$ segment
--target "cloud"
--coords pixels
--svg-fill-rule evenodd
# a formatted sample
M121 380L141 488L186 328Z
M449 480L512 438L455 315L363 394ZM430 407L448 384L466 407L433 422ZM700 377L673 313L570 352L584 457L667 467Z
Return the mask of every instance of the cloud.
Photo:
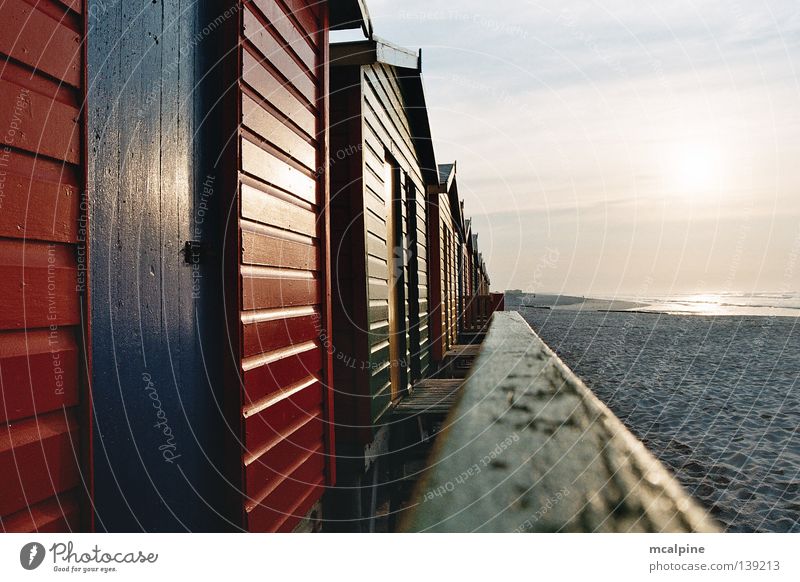
M800 82L797 77L800 51L800 6L795 0L690 0L630 2L626 0L494 1L463 0L457 4L417 0L370 0L376 33L398 43L423 48L424 73L438 159L459 161L459 185L484 240L494 242L490 270L509 275L494 279L516 288L513 256L548 241L534 235L561 229L560 245L575 250L570 263L594 272L593 261L605 265L592 284L631 279L619 275L629 250L621 243L612 246L617 258L598 259L597 244L608 233L627 232L637 224L680 224L690 215L698 226L720 220L731 225L747 213L755 217L800 216L800 106ZM724 165L714 195L692 198L676 191L672 153L697 143L720 150ZM753 248L767 249L759 262L777 270L782 254L768 240L787 240L791 222L765 222L751 235ZM645 227L636 236L637 253L664 247L662 230ZM550 272L573 289L588 280L574 268L558 267ZM690 268L675 277L687 287L698 273ZM524 223L525 238L509 236ZM728 267L722 262L709 268L723 274Z

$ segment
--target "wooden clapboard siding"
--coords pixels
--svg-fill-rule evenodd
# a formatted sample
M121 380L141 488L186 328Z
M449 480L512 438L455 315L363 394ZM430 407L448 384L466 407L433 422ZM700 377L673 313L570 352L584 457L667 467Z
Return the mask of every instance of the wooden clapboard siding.
M85 506L89 475L83 454L87 425L87 389L82 370L81 330L85 259L85 231L81 231L81 191L85 175L84 140L84 75L82 2L8 0L0 4L0 163L0 403L0 530L10 532L38 531L43 532L74 531L86 524L81 508Z
M242 2L240 26L239 137L238 200L240 349L243 390L241 399L243 500L242 511L245 528L251 531L290 531L318 500L326 483L332 479L326 457L333 452L326 422L331 388L328 378L329 357L323 343L329 315L326 282L327 192L324 175L327 139L327 89L326 84L327 4L300 0L255 0Z
M412 380L427 372L429 348L427 290L427 216L425 202L426 188L407 113L405 98L394 67L381 63L359 66L334 66L332 76L332 110L331 148L334 156L341 151L342 161L335 160L331 172L334 217L333 248L340 251L334 262L334 302L341 315L334 320L338 356L335 361L337 382L337 416L339 439L349 442L369 442L391 404L390 341L399 342L402 348L400 359L409 364L402 369L400 395L408 388ZM387 248L385 165L389 151L396 167L400 200L394 207L402 230L400 250ZM389 335L388 307L389 259L396 251L401 261L396 275L399 282L400 321L403 331L397 338Z
M408 234L409 253L407 270L408 284L408 330L409 372L411 384L423 378L420 354L422 355L420 331L420 294L419 257L417 251L419 244L420 233L418 227L419 222L417 199L419 194L415 185L410 181L405 186L405 201L407 206L406 219L406 230Z
M447 193L429 192L430 220L429 235L431 239L430 256L431 260L438 268L432 270L430 288L432 355L435 360L441 361L448 349L457 342L458 310L458 259L457 255L458 235L454 227L451 204Z
M452 207L448 204L448 215L443 222L446 236L446 286L443 301L446 307L447 316L446 321L447 327L446 332L447 350L457 342L457 327L458 311L457 307L458 287L457 258L458 236L455 227Z
M83 20L77 13L67 10L57 2L44 0L33 4L20 0L7 0L2 3L2 19L3 25L0 31L0 52L43 74L68 84L77 89L82 88L82 60L80 47L83 30Z
M369 347L367 330L372 316L370 312L364 266L364 258L369 252L377 256L385 245L385 238L370 234L366 227L367 217L364 211L363 137L361 85L361 72L359 67L332 68L330 109L331 115L330 139L331 143L331 247L334 344L335 414L337 429L337 442L370 440L372 433L370 423L362 420L370 418L371 398L363 396L369 394L369 378L356 356L368 353ZM374 299L374 306L388 317L387 301Z

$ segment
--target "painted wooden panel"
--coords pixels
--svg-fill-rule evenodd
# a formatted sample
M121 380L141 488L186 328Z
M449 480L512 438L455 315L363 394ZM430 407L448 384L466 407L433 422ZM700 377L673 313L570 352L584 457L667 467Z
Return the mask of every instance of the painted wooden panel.
M312 138L316 135L315 110L302 102L284 86L280 79L271 71L261 66L259 62L246 48L242 53L243 65L242 78L255 92L261 99L283 117L287 124L297 128Z
M243 182L241 188L241 197L242 217L266 224L278 226L286 230L312 237L317 236L317 213L310 204L305 207L298 204L296 200L290 201L282 198L282 193L275 190L271 190L265 185L259 185L259 188L255 188Z
M77 19L55 17L45 11L44 6L36 7L21 0L5 0L0 6L0 21L3 25L0 29L0 53L12 56L24 64L65 82L77 88L81 86L81 22ZM42 5L54 5L54 2L42 1Z
M80 527L81 502L79 495L74 491L63 493L41 502L33 504L0 520L0 530L9 533L35 532L42 533L56 533L68 531L78 531Z
M406 219L406 225L408 253L408 315L409 347L408 351L410 380L412 384L422 379L421 361L422 347L422 339L420 333L420 303L421 291L425 290L420 288L420 262L417 249L424 246L424 238L420 236L417 199L420 194L413 183L409 182L405 189L405 202L408 208Z
M0 410L0 422L16 421L54 410L76 406L80 402L78 365L79 361L79 348L72 329L67 328L58 332L42 329L26 331L0 333L0 399L2 403Z
M323 455L313 452L308 453L309 462L305 462L291 473L284 475L282 480L270 495L248 513L248 522L251 529L258 531L283 533L292 531L298 522L320 498L324 490L324 481L320 476L325 466Z
M83 12L83 0L59 0L61 4L65 5L68 8L74 11L79 14Z
M257 402L245 409L245 433L246 451L243 462L247 468L259 459L262 465L272 463L285 463L285 459L269 454L273 450L295 434L299 426L315 420L314 425L321 427L322 423L320 416L323 402L323 389L321 384L315 377L310 377L294 386L286 386L280 391L272 395L270 399ZM247 482L249 492L255 493L265 485L256 480ZM320 428L316 440L321 440L322 432Z
M269 184L273 185L306 201L312 203L316 203L316 181L311 171L294 164L287 158L283 157L278 151L271 148L261 147L246 139L242 139L242 171L247 173Z
M87 386L80 373L83 359L79 338L85 278L85 249L79 243L83 235L81 201L85 167L82 143L84 124L80 109L84 100L82 44L83 20L81 2L10 0L0 3L0 60L0 125L7 130L0 153L0 377L0 481L0 523L2 531L71 531L82 527L85 496L84 480L90 474L84 462L80 408L87 403Z
M0 236L35 241L77 242L80 210L78 185L80 181L76 166L68 165L14 149L6 153L0 151L0 182L3 194L0 216Z
M457 246L457 234L454 229L453 219L448 193L431 193L429 197L431 224L429 231L431 265L439 267L429 269L430 281L431 340L433 360L440 361L457 340L458 299Z
M291 16L287 15L273 0L253 0L249 6L259 15L260 20L270 26L281 39L283 46L289 47L294 54L307 66L309 70L313 71L316 65L317 55L315 49L315 40L313 36L307 36L294 22Z
M309 342L297 345L281 354L274 354L266 356L260 355L245 359L243 363L244 399L244 406L254 406L259 402L270 397L284 387L307 381L311 375L320 375L323 368L323 362L322 351L317 343Z
M297 31L302 31L307 39L315 46L318 47L327 41L327 36L323 39L319 33L323 23L323 18L328 18L322 14L327 11L327 6L323 3L318 1L314 2L307 0L285 0L284 3L288 9L289 18L300 25Z
M80 321L79 297L76 291L78 276L77 263L73 248L62 244L28 243L23 241L1 240L0 245L0 329L17 329L75 325Z
M246 266L242 266L242 293L243 309L247 310L310 305L318 304L321 299L320 280L310 273Z
M281 75L284 87L302 95L310 105L316 102L316 79L313 72L303 65L298 63L292 49L281 39L276 38L264 24L260 22L250 9L246 8L243 12L243 27L242 32L243 38L249 41L259 52L262 58L262 63L265 61Z
M76 164L80 161L80 142L81 138L78 109L54 100L50 97L36 93L7 80L0 80L0 127L12 128L5 136L5 144L27 151Z
M243 263L254 265L284 267L302 270L311 270L315 271L321 268L320 250L318 242L308 237L292 236L290 232L242 221L242 243Z
M259 312L248 312L243 318L243 353L245 357L268 352L318 339L321 316L318 309L313 307L304 307L291 311L282 309Z
M324 467L323 439L324 429L320 416L312 416L299 421L306 421L289 433L279 433L274 444L259 457L253 459L246 467L247 490L253 492L251 497L246 501L246 509L251 512L258 504L266 505L265 501L284 479L286 475L290 475L302 464L311 462ZM321 393L319 405L321 409Z
M316 163L316 143L286 125L284 121L263 107L248 95L243 94L242 100L243 116L243 124L257 134L261 136L266 136L273 145L284 153L301 163L307 168L313 170Z
M80 485L78 431L78 423L73 410L67 413L55 412L41 415L6 427L0 433L0 472L3 476L3 494L0 498L0 516L12 514L32 504L51 498L60 493L70 490Z
M242 413L244 429L242 454L244 527L251 531L283 531L292 529L321 495L324 483L333 479L324 454L333 447L323 420L331 402L330 357L320 339L328 327L327 236L327 191L323 173L316 171L326 163L327 129L326 44L327 4L301 0L259 0L247 3L240 22L242 82L240 86L240 160L239 173L241 209L239 225L240 327L241 374L243 378Z

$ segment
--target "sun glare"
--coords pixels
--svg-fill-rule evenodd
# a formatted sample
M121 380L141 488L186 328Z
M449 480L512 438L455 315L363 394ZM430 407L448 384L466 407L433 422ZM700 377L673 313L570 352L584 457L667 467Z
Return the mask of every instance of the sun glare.
M676 147L673 152L671 167L667 170L672 173L674 188L680 193L690 195L714 193L719 187L721 176L721 153L720 148L710 144L698 143L689 143Z

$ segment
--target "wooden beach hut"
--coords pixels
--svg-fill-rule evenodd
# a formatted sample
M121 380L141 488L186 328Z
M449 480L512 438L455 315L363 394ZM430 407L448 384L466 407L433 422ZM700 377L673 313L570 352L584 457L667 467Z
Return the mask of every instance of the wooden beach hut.
M431 267L430 278L430 329L433 360L440 363L449 349L457 343L459 306L459 270L461 250L461 232L458 222L460 215L460 207L456 174L456 163L438 165L439 182L428 189L428 212L429 218L428 229Z
M0 131L4 131L0 162L0 370L3 401L0 442L0 522L4 531L198 531L209 530L290 531L312 522L325 486L334 483L331 362L325 343L330 334L328 123L328 34L330 29L371 29L363 0L264 0L187 3L170 0L133 7L127 2L8 0L0 4Z
M376 476L373 461L388 450L388 431L384 423L394 403L407 392L412 383L426 375L430 366L428 318L428 252L425 192L438 181L423 88L420 54L375 37L367 41L337 44L331 46L331 181L333 304L333 352L336 389L335 411L339 482L343 487L331 504L345 513L362 502L358 497L369 491L359 486Z
M475 293L473 259L473 242L472 219L467 219L465 222L465 241L464 245L465 263L465 276L466 280L465 289L465 293L467 297L473 297Z
M462 229L460 240L460 266L459 271L460 275L459 288L459 333L464 332L464 327L465 315L468 311L473 299L471 256L471 242L472 236L471 219L465 218L464 211L464 205L461 201Z

